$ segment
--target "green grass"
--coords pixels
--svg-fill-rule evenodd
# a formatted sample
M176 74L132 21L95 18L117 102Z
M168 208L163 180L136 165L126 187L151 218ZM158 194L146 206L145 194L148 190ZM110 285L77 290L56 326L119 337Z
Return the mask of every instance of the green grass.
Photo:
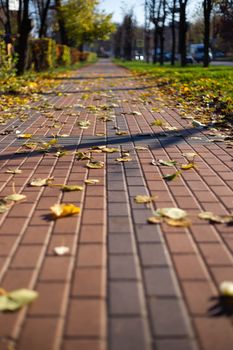
M124 67L129 69L135 73L143 76L154 82L165 94L171 95L180 102L188 103L192 105L198 104L202 107L207 107L212 112L220 114L225 117L233 119L233 67L216 66L211 66L207 68L197 65L184 67L167 65L162 67L157 65L149 64L140 61L124 62L117 60L116 63Z

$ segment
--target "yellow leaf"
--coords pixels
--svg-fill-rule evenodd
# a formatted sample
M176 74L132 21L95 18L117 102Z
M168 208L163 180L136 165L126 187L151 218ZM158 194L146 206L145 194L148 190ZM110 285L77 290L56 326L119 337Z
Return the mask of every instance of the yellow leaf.
M45 179L37 178L33 179L30 183L30 186L36 187L40 187L50 185L48 184L54 180L54 178L52 177L50 178L43 178Z
M226 224L232 223L233 221L233 214L231 215L222 216L216 215L211 212L202 212L198 214L198 217L201 219L208 220L212 222Z
M56 204L51 207L50 208L51 211L53 216L56 218L58 218L75 215L80 213L80 208L72 204Z
M86 166L87 167L93 169L100 169L104 167L104 162L100 161L89 161Z
M225 281L221 283L219 288L220 290L221 295L227 297L233 297L233 282L231 281Z
M179 171L174 172L176 173L171 174L167 174L163 176L163 180L164 179L167 181L171 181L175 179L178 175L180 175L181 172Z
M4 199L0 199L0 213L3 213L7 211L11 206L11 205L7 203Z
M163 121L159 119L156 119L149 125L154 126L162 126L163 125Z
M81 191L83 190L83 186L73 185L63 185L61 188L61 190L65 192L76 191Z
M75 152L75 154L77 158L77 160L90 160L93 158L91 157L89 152Z
M62 157L68 154L68 152L66 151L57 151L54 156L58 158Z
M37 299L39 294L35 291L30 290L26 289L20 289L10 292L5 292L5 294L0 295L0 311L15 311L32 302L36 299Z
M154 200L155 200L156 197L152 197L145 195L137 195L134 199L136 203L141 204L146 203L150 203Z
M16 137L24 139L28 139L32 137L32 134L20 134Z
M78 124L79 128L80 126L80 129L88 129L91 124L92 123L88 120L84 121L79 121Z
M85 184L92 184L90 185L94 184L99 183L99 180L97 179L87 179L86 181L85 179Z
M139 150L137 151L144 150L148 150L148 148L143 146L135 146L134 149Z
M163 219L161 217L157 216L154 216L150 217L147 219L148 223L155 224L162 223L163 221Z
M120 136L121 135L126 135L129 133L126 131L116 131L116 133L115 134Z
M8 200L10 201L17 202L22 200L26 198L26 196L21 194L15 193L10 195L9 195L4 198L4 199L8 201Z
M187 163L189 164L185 164L181 165L181 169L184 170L188 170L194 168L195 168L195 164L193 163Z
M127 162L132 161L132 158L128 157L120 157L122 158L117 158L116 161L121 162Z
M187 227L191 225L191 221L187 219L181 219L177 220L173 219L165 218L165 222L169 225L175 227Z
M8 168L6 171L6 173L14 174L18 174L22 173L22 170L18 169L19 168L14 169L12 168Z

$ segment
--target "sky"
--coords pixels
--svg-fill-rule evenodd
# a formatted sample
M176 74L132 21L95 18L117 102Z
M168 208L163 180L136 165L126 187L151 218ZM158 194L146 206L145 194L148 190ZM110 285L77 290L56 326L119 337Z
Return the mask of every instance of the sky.
M105 10L106 13L113 13L113 21L116 22L121 23L122 21L123 15L123 11L126 11L132 8L133 8L135 16L137 20L137 23L141 25L144 24L144 0L126 0L128 1L120 0L100 0L100 9ZM198 4L201 0L189 0L190 6L189 4L188 13L188 19L190 20L194 11L194 9Z
M100 8L106 11L106 13L113 13L113 21L116 22L121 23L122 21L123 15L123 11L126 11L132 8L133 8L135 16L139 25L144 23L144 0L129 0L125 1L117 0L100 0Z

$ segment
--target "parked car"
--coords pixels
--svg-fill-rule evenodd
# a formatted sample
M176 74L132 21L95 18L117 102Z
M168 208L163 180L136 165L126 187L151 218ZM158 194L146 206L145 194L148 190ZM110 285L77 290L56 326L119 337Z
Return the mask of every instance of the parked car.
M191 51L190 51L194 59L197 63L203 62L204 60L204 44L194 44L190 46ZM209 50L209 60L210 62L213 58L213 56L211 50Z

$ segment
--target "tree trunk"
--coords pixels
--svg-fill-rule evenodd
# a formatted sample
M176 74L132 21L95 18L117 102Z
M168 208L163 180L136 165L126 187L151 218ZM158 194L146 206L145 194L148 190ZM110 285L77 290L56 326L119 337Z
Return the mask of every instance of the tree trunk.
M171 59L171 65L174 65L175 63L176 46L176 38L175 21L175 12L176 0L173 0L172 18L171 33L172 31L172 42Z
M160 65L162 66L164 63L164 30L163 26L160 30Z
M154 45L153 60L153 64L156 64L157 62L157 57L158 41L158 28L156 24L155 25L153 36Z
M179 38L180 42L179 44L180 46L181 66L186 66L186 34L187 30L186 19L186 3L180 3L180 12L179 31Z
M61 44L66 45L68 44L68 39L64 20L60 10L61 6L61 0L55 0L55 4L58 20L59 30L60 34L60 38Z
M210 0L205 0L203 1L204 17L204 56L203 65L204 67L208 67L209 65L209 56L210 38L210 18L212 7L212 1Z
M39 38L46 37L46 21L47 17L50 4L50 0L47 0L45 6L45 7L42 11L41 17L40 20L39 37Z
M28 48L28 40L29 34L32 28L31 24L31 20L29 17L29 0L24 0L23 5L23 9L22 20L18 22L19 27L18 32L19 33L18 42L16 46L16 52L18 55L18 60L16 66L17 74L20 75L24 73L26 65L27 52Z

